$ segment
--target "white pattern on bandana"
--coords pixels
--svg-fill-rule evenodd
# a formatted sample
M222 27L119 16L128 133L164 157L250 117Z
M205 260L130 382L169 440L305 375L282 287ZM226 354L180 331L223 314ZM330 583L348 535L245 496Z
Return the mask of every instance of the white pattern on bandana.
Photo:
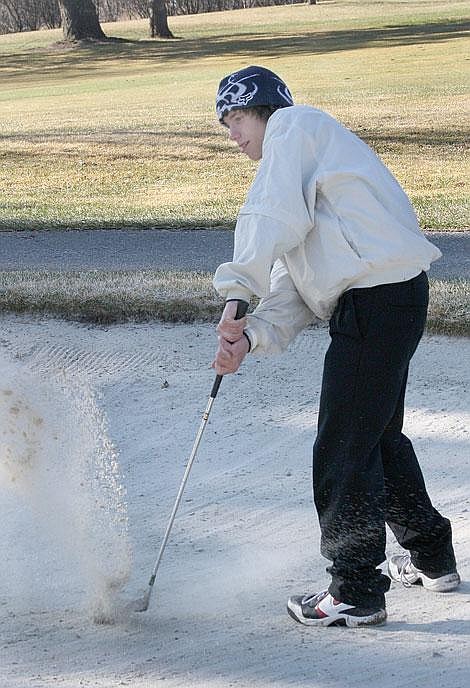
M247 85L243 82L254 77L261 76L257 72L246 76L236 82L231 80L238 75L234 74L229 80L222 92L217 95L217 101L216 106L218 112L221 112L224 105L230 106L244 106L255 96L258 91L258 86L253 81L251 84L251 90L249 90Z

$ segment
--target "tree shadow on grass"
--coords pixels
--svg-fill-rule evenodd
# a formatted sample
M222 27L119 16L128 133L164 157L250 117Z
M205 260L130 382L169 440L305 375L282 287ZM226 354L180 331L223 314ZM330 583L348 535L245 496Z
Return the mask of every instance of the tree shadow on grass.
M392 128L379 130L363 128L355 132L358 136L367 142L373 148L387 149L398 146L425 146L447 150L451 148L464 148L468 146L469 132L462 123L462 128L457 130L424 128L420 129L414 128L403 130L392 129Z
M0 74L2 81L15 80L23 73L29 77L55 75L61 80L95 74L99 70L103 70L103 64L116 59L139 63L155 60L155 64L169 62L181 62L220 56L240 56L249 61L272 57L329 53L373 47L393 47L406 46L465 38L470 27L470 22L465 20L404 25L392 25L378 28L350 29L335 31L307 31L301 35L256 33L233 34L229 36L219 35L174 41L128 40L112 40L105 42L87 44L77 49L60 52L51 48L2 56ZM122 74L120 66L117 62L114 66L106 65L106 75Z
M107 128L97 124L96 131L81 133L74 132L70 138L75 150L65 150L66 155L83 155L80 144L89 148L91 143L100 144L109 144L114 149L124 148L139 143L137 156L142 157L141 146L148 146L148 156L152 157L155 146L162 142L165 146L174 139L212 153L237 154L236 148L227 141L224 132L213 129L182 130L178 128L164 131ZM388 148L392 146L428 146L445 149L450 147L463 149L468 146L469 132L463 124L460 129L436 128L421 128L399 129L391 127L378 129L365 126L351 130L373 147ZM32 133L0 134L0 141L23 142L40 145L57 143L67 147L68 135L66 131L62 132L39 131ZM16 156L19 160L23 157L35 157L38 151L32 149L10 151L2 155ZM167 149L166 155L173 156ZM110 156L115 153L110 149Z

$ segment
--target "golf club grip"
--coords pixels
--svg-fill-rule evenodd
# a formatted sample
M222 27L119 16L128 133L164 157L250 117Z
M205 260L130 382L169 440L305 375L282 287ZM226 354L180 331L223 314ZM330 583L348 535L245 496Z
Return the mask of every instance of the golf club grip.
M235 319L236 320L240 319L244 317L247 311L249 304L242 300L237 300L237 309ZM222 379L223 375L217 375L214 382L210 396L211 398L215 399L217 395Z

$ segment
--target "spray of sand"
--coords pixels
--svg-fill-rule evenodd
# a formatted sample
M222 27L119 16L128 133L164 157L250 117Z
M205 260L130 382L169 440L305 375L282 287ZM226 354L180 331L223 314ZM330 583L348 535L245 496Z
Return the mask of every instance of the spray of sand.
M79 568L83 589L83 603L96 622L112 622L120 612L120 592L130 573L131 558L127 530L127 505L116 450L109 439L105 417L99 405L99 401L84 376L66 369L52 373L0 355L2 373L0 385L0 491L14 490L18 509L27 508L33 512L35 520L57 544L71 566ZM54 587L52 566L44 577L44 584Z

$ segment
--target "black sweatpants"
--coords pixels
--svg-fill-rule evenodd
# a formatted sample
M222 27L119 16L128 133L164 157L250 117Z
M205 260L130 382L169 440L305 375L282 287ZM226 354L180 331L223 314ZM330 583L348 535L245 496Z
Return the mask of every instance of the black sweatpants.
M427 493L420 468L410 441L402 432L405 390L409 364L424 330L428 301L428 280L424 272L409 281L347 291L341 296L330 321L331 342L325 357L317 434L313 454L313 475L314 497L321 528L321 552L333 564L327 569L332 577L329 593L342 602L370 608L384 605L384 595L390 585L389 579L376 568L385 558L385 522L390 526L400 544L411 551L412 561L417 567L427 571L451 570L455 565L450 523L434 509Z

